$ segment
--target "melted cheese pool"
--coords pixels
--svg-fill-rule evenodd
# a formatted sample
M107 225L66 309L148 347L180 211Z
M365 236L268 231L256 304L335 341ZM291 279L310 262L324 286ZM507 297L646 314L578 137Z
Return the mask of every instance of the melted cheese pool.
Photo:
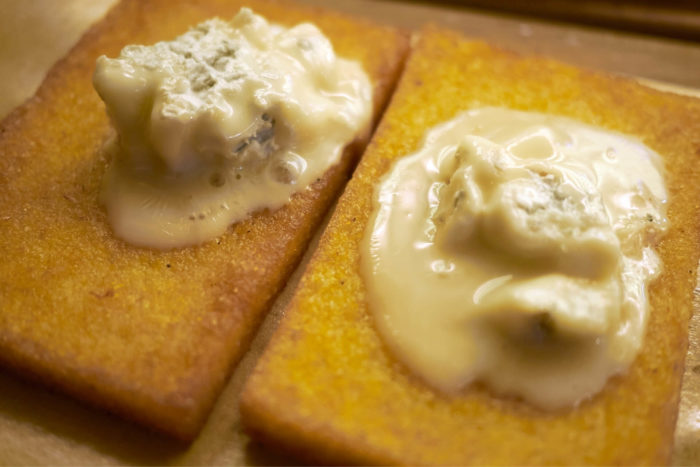
M641 346L648 313L646 286L659 273L661 264L652 246L666 229L666 193L660 156L635 139L562 117L496 108L484 108L466 112L428 131L422 147L415 153L399 160L377 188L373 213L363 242L362 269L371 309L381 336L401 361L428 384L446 393L455 393L474 381L481 381L498 394L517 397L546 409L572 406L600 391L610 376L623 371L632 362Z
M372 105L372 85L359 63L337 57L329 40L313 24L305 23L289 28L269 23L245 7L230 22L215 18L202 23L174 40L147 46L127 45L118 58L99 57L93 81L118 135L105 146L112 159L104 180L101 198L116 235L135 245L158 248L181 247L198 244L222 234L232 224L259 210L280 208L295 193L303 190L339 160L345 147L369 128Z

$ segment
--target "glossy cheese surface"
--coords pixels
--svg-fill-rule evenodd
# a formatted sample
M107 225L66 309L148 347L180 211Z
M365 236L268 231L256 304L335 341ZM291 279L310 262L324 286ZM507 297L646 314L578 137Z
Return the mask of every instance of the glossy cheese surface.
M642 345L648 314L647 286L663 268L653 248L666 231L664 170L661 157L634 138L555 115L488 107L469 110L427 131L419 150L398 160L375 188L372 214L361 249L361 271L372 316L383 339L395 356L430 386L446 394L453 394L478 380L495 394L516 397L545 410L570 408L595 395L612 375L624 373Z
M98 57L93 83L102 100L117 134L103 146L111 157L102 185L101 198L116 236L133 245L164 249L197 245L222 235L228 227L258 211L279 209L339 161L346 146L369 131L372 103L372 84L359 62L336 56L332 43L313 23L305 22L289 28L270 22L248 8L242 8L229 22L217 17L200 23L172 41L161 41L151 46L129 45L116 58Z

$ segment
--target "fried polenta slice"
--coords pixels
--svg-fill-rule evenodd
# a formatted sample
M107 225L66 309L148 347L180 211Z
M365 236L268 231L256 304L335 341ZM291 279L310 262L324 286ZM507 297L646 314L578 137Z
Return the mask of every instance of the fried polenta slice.
M276 23L291 25L306 21L314 22L330 39L338 56L359 60L374 85L374 117L376 122L400 73L409 45L406 33L322 10L281 2L222 0L187 2L125 0L92 28L63 60L56 64L35 96L8 116L0 128L0 363L89 402L186 441L196 436L235 363L240 359L265 312L299 260L315 228L349 176L368 138L367 134L346 147L342 160L284 207L273 212L263 211L231 227L224 236L196 247L159 251L134 247L114 237L97 198L106 162L100 149L111 131L104 105L92 87L92 76L98 55L116 56L125 45L169 40L209 17L231 18L245 5Z
M243 420L251 435L315 462L389 464L501 465L550 464L667 464L671 453L692 297L700 252L698 239L700 192L700 101L656 91L624 78L589 72L544 58L521 56L462 38L459 34L428 27L421 33L392 100L360 164L342 196L281 323L243 390L241 406ZM651 312L643 349L626 373L610 380L600 394L572 409L546 412L519 400L497 397L475 384L454 397L433 391L394 359L380 340L367 307L365 286L359 272L360 246L370 215L375 184L397 158L416 151L426 130L464 110L485 106L496 106L561 115L637 137L664 157L667 173L669 231L657 249L665 268L649 289Z

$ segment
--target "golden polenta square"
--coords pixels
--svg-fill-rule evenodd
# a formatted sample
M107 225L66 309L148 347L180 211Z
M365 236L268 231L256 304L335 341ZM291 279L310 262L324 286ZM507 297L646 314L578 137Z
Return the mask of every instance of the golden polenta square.
M253 436L311 460L337 463L481 465L568 464L664 464L670 459L691 306L699 255L698 228L700 197L700 132L700 101L652 90L629 79L581 70L546 58L521 56L431 26L421 32L394 96L360 164L342 196L281 323L243 390L241 405L243 420ZM626 373L609 380L601 393L573 408L554 411L539 410L519 400L497 397L476 384L451 397L434 391L393 358L375 330L360 269L360 245L368 223L375 186L396 160L417 150L426 130L464 110L489 106L550 113L637 137L665 159L670 228L656 249L663 262L663 272L649 287L650 316L642 350Z
M65 58L55 65L34 97L10 114L0 125L0 363L80 398L161 431L188 440L197 434L230 372L245 351L260 320L300 258L316 226L347 179L367 140L361 138L346 148L341 161L282 209L260 212L228 229L227 234L199 246L162 251L134 247L114 237L97 197L107 162L100 149L111 130L104 106L91 84L98 55L116 56L127 44L147 44L173 39L201 21L216 16L229 20L245 5L273 22L291 26L306 21L315 23L330 39L338 56L358 60L373 83L374 120L378 118L400 72L408 47L408 37L402 32L330 12L283 2L224 0L183 1L153 0L124 0L87 33Z

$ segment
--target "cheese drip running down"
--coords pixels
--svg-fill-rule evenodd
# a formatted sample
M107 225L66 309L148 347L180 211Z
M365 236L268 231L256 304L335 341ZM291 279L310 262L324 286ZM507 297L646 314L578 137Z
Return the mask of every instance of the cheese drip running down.
M219 19L207 20L171 42L160 42L152 46L126 46L118 58L99 57L93 81L118 134L105 146L112 159L104 180L101 197L116 235L133 244L157 248L172 248L197 244L222 234L228 226L263 208L280 208L295 193L305 189L339 159L345 146L368 129L371 112L372 86L358 63L336 57L328 39L314 25L305 23L289 28L273 25L244 7L230 23Z
M451 394L479 380L496 393L521 398L546 410L572 406L600 391L609 377L626 369L640 349L648 313L646 286L660 272L661 262L651 247L666 228L665 208L666 196L660 156L635 139L560 117L495 108L468 111L429 131L422 147L417 152L398 161L377 188L374 210L363 243L362 268L371 309L381 336L401 361L431 386Z

